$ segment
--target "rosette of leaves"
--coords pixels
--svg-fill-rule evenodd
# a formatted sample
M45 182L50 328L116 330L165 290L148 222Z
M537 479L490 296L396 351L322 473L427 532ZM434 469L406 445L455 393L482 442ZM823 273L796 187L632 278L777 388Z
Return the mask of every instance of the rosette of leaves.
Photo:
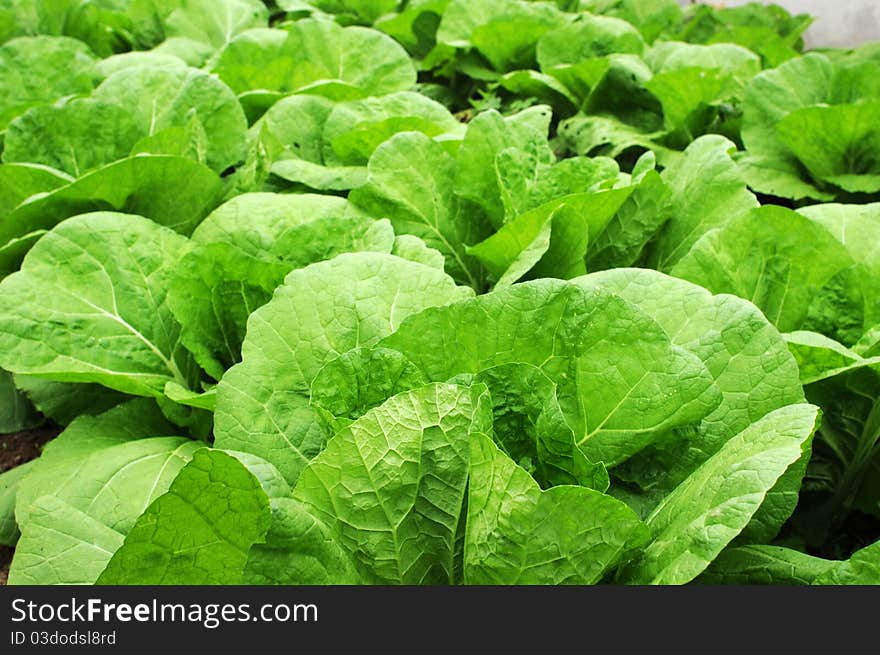
M880 92L875 72L880 59L877 50L869 46L833 60L820 53L810 53L756 76L749 84L745 94L742 134L746 152L740 161L750 187L758 192L797 201L871 198L880 193L880 163L877 156L880 140Z
M682 150L698 137L707 134L721 134L738 143L740 137L741 101L746 83L760 70L760 60L754 53L740 46L729 44L696 45L679 42L657 42L651 48L635 45L626 51L617 46L611 55L598 50L589 53L579 52L569 44L581 42L559 37L558 42L551 41L552 32L543 44L544 62L553 65L549 70L558 77L564 73L567 85L578 97L580 114L562 122L559 129L560 146L578 154L602 154L617 157L631 148L653 150L664 164L672 162L676 151ZM638 37L638 33L630 33L630 38Z

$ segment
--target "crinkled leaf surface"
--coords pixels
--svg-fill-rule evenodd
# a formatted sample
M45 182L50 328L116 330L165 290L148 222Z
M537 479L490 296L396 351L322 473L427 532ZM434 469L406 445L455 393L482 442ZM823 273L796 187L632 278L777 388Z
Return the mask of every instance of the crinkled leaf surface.
M126 110L118 106L90 99L79 99L68 103L35 107L12 121L6 132L3 153L3 162L26 162L45 165L78 177L89 171L126 157L141 136L141 132Z
M97 584L227 584L239 581L252 545L265 539L271 520L269 497L260 480L244 463L234 456L217 450L201 449L195 453L192 460L178 475L167 492L155 500L137 521L98 579Z
M225 374L218 388L215 436L217 446L255 453L276 465L289 481L294 482L304 467L323 447L327 437L308 401L309 385L322 367L337 356L355 348L372 345L395 330L406 317L427 307L445 304L471 296L470 289L456 286L452 279L437 269L382 253L354 253L341 255L290 273L271 301L251 315L242 349L243 361Z
M626 553L647 541L648 530L631 509L621 502L592 489L573 486L559 486L543 491L525 470L519 467L486 436L477 434L471 441L471 472L468 486L467 519L464 560L464 581L469 584L593 584L602 580Z
M649 507L668 493L732 437L771 411L804 400L797 363L790 354L782 337L753 304L731 295L713 295L699 286L646 269L617 269L590 275L576 281L582 285L594 285L611 290L637 306L657 321L675 344L692 352L705 364L722 396L722 401L714 411L704 418L698 429L687 435L679 446L649 450L615 472L617 476L638 488L639 505ZM745 533L756 540L771 540L794 509L803 475L804 460L798 467L792 467L769 493L763 504Z
M782 332L801 328L817 295L834 276L853 263L844 247L825 229L792 211L781 207L765 206L742 215L725 226L704 234L688 253L672 268L672 274L701 285L715 293L731 293L752 300Z
M622 574L622 581L637 584L681 584L689 582L702 572L724 547L740 533L761 505L767 493L788 468L808 452L820 410L811 404L796 404L772 412L730 440L666 498L647 519L652 539L637 561Z
M599 289L584 290L561 281L537 280L445 307L429 309L407 320L379 345L400 351L434 380L445 380L460 373L474 373L507 362L522 362L539 367L558 387L558 400L578 446L590 460L613 465L621 463L653 442L669 438L677 427L698 424L722 399L708 372L696 356L673 344L652 318L617 296Z
M855 552L847 561L837 563L827 571L822 574L815 580L815 584L826 585L880 585L880 541Z
M735 145L725 138L715 135L701 137L690 145L680 160L665 170L662 175L671 192L664 212L668 219L651 249L649 259L658 270L667 272L688 252L699 237L714 228L724 225L738 216L758 206L755 196L749 192L739 171L729 155Z
M51 102L68 95L91 93L98 78L94 55L83 42L71 38L44 36L16 38L0 46L0 69L3 73L0 83L0 131L6 128L9 122L31 107Z
M170 287L169 300L172 311L182 327L182 341L204 369L218 380L225 370L242 359L240 352L248 316L265 303L291 270L347 252L364 251L391 252L394 236L389 221L356 216L344 216L346 204L341 199L310 195L244 194L233 199L219 208L201 224L192 237L198 243L180 262Z
M676 484L729 439L771 411L803 400L797 363L788 350L786 341L753 304L731 295L714 295L697 285L646 269L616 269L589 275L574 281L583 287L593 286L609 290L633 304L653 318L675 344L692 352L705 364L722 396L723 402L703 420L699 432L688 445L687 453L676 453L674 462L663 462L664 474ZM654 485L659 481L652 475L650 479Z
M491 429L491 415L480 388L435 383L393 397L380 406L371 410L327 442L327 447L304 469L293 494L324 522L353 559L360 573L370 580L387 584L456 583L456 543L465 503L470 457L470 443L477 435Z
M782 546L760 545L726 548L697 579L698 584L753 584L810 585L835 566L835 562L812 556Z
M557 385L537 367L530 364L515 362L488 368L473 376L473 383L486 385L490 393L493 413L493 439L500 449L545 487L561 484L577 484L603 492L608 489L609 479L603 464L588 460L576 443L575 435L567 423L557 396Z
M788 346L795 358L799 367L802 384L807 385L868 366L880 367L880 356L865 358L834 340L823 335L808 331L795 331L784 335Z
M263 585L273 584L302 585L357 584L362 581L348 552L343 549L328 526L300 502L291 498L271 498L272 521L264 543L255 544L250 550L241 583Z

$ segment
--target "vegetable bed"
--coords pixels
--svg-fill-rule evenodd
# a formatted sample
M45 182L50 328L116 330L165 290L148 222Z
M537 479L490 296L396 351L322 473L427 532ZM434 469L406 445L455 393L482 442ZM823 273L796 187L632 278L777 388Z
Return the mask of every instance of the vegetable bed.
M802 34L811 21L771 5L680 8L676 0L312 0L6 0L0 10L0 433L59 434L33 459L9 457L0 478L0 544L14 548L9 584L880 584L880 44L804 53Z

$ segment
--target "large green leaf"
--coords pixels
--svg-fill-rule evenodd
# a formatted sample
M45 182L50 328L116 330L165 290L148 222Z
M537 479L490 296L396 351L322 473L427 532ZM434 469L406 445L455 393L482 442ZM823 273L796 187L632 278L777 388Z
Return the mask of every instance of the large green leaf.
M271 499L272 521L264 543L254 544L250 550L242 578L244 584L326 585L331 584L356 584L362 581L348 552L343 549L329 527L312 513L305 504L291 498Z
M85 447L66 449L67 444L78 441L73 434L66 439L67 443L57 448L52 459L39 463L19 486L16 503L16 519L22 530L26 529L31 519L30 514L32 503L44 496L54 496L121 534L126 534L150 503L165 491L196 450L205 444L181 437L168 437L132 438L121 429L111 432L112 428L105 426L105 432L113 436L100 440L94 439Z
M758 206L756 198L749 192L739 171L730 156L735 144L724 138L716 135L703 136L690 145L680 160L665 170L662 175L671 192L664 212L668 219L651 248L649 259L653 266L659 270L667 272L686 254L700 237L711 229L724 225L738 216Z
M666 128L672 132L672 142L681 137L686 142L701 134L720 130L733 136L739 131L735 128L731 131L724 126L725 111L735 116L739 104L744 85L761 70L760 58L750 50L733 44L720 43L709 45L701 45L672 42L663 42L654 46L645 58L654 72L653 77L644 85L661 102Z
M880 367L880 355L865 358L834 340L823 335L808 331L794 331L785 335L787 343L798 364L802 384L807 385L869 366Z
M93 211L112 210L144 216L187 235L195 226L220 200L222 187L220 179L210 169L189 159L164 155L136 155L105 166L45 193L30 196L0 221L0 275L7 274L17 269L27 251L40 236L66 218Z
M796 362L789 353L786 342L756 307L747 301L730 295L713 295L699 286L646 269L615 269L578 279L577 284L598 286L612 291L637 306L658 322L673 342L695 354L706 366L722 396L722 401L678 447L650 449L614 472L620 479L635 487L613 489L643 512L648 511L732 437L771 411L804 400ZM772 539L794 510L806 463L806 459L790 469L770 492L745 532L755 541Z
M629 551L643 545L648 536L647 528L626 505L597 491L577 486L560 486L543 491L527 473L499 450L487 436L477 434L471 441L471 470L468 489L464 561L464 581L469 584L593 584L601 581Z
M399 132L416 131L432 137L463 132L463 127L444 106L420 94L412 92L398 92L379 97L373 97L341 103L334 106L324 125L322 137L324 164L339 166L366 165L371 155L380 144Z
M466 246L480 241L485 235L485 227L476 215L466 209L452 193L456 171L456 162L440 144L421 134L407 132L396 135L381 145L370 157L368 183L349 194L351 202L372 217L389 217L396 232L420 237L430 246L440 251L446 258L448 272L457 280L479 289L480 272L478 263L466 254Z
M153 51L132 51L114 55L101 60L97 64L97 68L102 80L121 70L133 67L148 67L178 69L184 69L187 65L184 60L176 56Z
M11 122L6 133L3 154L3 162L24 162L46 165L78 177L94 169L126 157L143 134L126 109L119 106L91 99L81 99L63 104L45 105L33 108Z
M846 191L856 193L880 193L880 132L880 99L852 104L806 107L788 114L776 125L779 138L815 180L832 184Z
M641 554L640 559L628 567L621 577L624 582L636 584L681 584L689 582L702 572L745 527L760 507L767 493L791 465L798 461L809 449L820 411L813 405L797 404L776 410L750 426L728 442L680 485L646 518L651 534L651 541Z
M705 364L722 396L723 402L704 419L698 433L692 436L685 452L675 452L674 459L656 463L662 470L652 471L644 480L652 486L676 485L729 439L771 411L804 400L797 363L789 353L786 342L756 307L747 301L731 295L715 295L696 285L646 269L616 269L593 274L574 281L581 286L603 288L621 296L657 321L674 344L692 352Z
M704 234L672 270L672 274L701 285L715 293L731 293L752 300L781 331L798 330L807 318L810 307L823 287L835 276L853 263L845 249L827 230L791 210L775 206L765 206L742 215L726 225Z
M557 386L560 406L579 446L589 460L612 466L623 462L652 443L676 438L676 429L697 425L722 399L707 370L696 356L672 343L657 322L619 297L601 289L582 289L562 281L540 280L521 284L449 306L428 309L407 320L379 345L400 351L432 380L445 380L462 373L475 373L508 362L520 362L539 367Z
M606 16L585 14L577 21L545 34L537 44L537 60L542 70L546 72L554 66L577 64L589 59L615 54L629 53L639 55L643 53L645 48L644 40L636 28L625 20Z
M275 464L290 482L294 482L306 464L323 448L327 436L308 400L309 386L323 365L348 350L371 345L395 330L406 317L428 307L446 304L472 295L469 289L455 286L453 280L437 269L381 253L344 254L290 273L271 301L251 315L242 349L243 361L225 374L218 388L215 435L217 447L253 452Z
M811 198L825 201L830 197L805 179L800 164L784 143L777 126L788 114L799 109L828 102L834 69L829 59L818 53L811 53L786 62L777 68L763 72L752 79L746 89L744 100L742 135L747 155L741 162L742 171L752 189L762 193L794 199Z
M267 144L273 161L292 159L297 159L322 165L324 154L323 134L325 123L336 105L333 101L320 96L306 95L292 95L284 98L272 105L253 127L251 131L252 140L259 129L259 138Z
M506 10L500 14L493 14L489 21L476 26L470 34L470 41L475 49L486 58L495 70L504 71L532 67L536 60L535 50L540 38L550 31L568 23L568 17L555 9L550 3L517 2L506 2ZM474 2L462 2L452 0L438 29L438 40L443 43L441 33L447 23L452 20L452 14L463 5L469 13L473 10Z
M207 44L218 49L223 47L237 34L254 27L264 26L268 20L268 11L266 5L259 0L182 0L168 4L175 8L163 19L163 25L166 36L185 38Z
M358 569L368 580L388 584L450 584L457 581L456 545L465 503L472 438L491 429L491 415L482 389L437 383L395 396L369 412L336 435L302 473L293 494L330 527L331 532L350 553Z
M855 268L836 280L822 306L811 313L811 329L819 330L852 345L874 326L880 324L880 306L876 301L880 288L880 203L861 205L856 204L848 205L827 203L798 209L799 213L825 228L843 245L855 264Z
M759 545L734 548L724 551L706 572L699 578L699 582L710 584L753 584L880 585L880 543L875 543L853 553L848 560L830 560L811 556L789 548Z
M288 195L256 192L239 195L221 205L202 221L193 233L192 240L198 243L231 243L247 255L256 256L269 252L273 255L289 255L277 242L278 237L300 226L319 219L339 217L352 213L344 198L313 194L296 194Z
M9 573L8 584L13 585L94 584L113 554L123 544L124 536L54 496L43 496L32 504L30 521L20 537Z
M17 206L35 194L45 193L71 182L71 177L62 172L45 166L23 163L21 164L6 164L0 165L0 221Z
M94 56L86 45L80 41L69 38L54 38L47 35L14 39L0 46L0 70L4 71L0 79L0 133L4 130L10 121L31 107L52 102L67 95L90 94L97 79Z
M157 498L136 522L97 580L97 584L235 584L239 582L252 544L264 541L271 519L268 491L248 466L233 455L221 451L202 449L195 453L191 462L183 468L166 493Z
M94 382L128 393L160 397L166 381L174 380L186 387L187 359L179 344L180 328L168 306L167 297L170 277L179 260L191 247L185 238L142 217L107 212L82 215L63 222L41 239L25 259L21 271L6 278L0 285L0 359L4 368L14 373L29 374L59 381Z
M451 0L447 6L437 30L437 43L460 48L473 47L481 53L495 70L502 71L535 66L535 47L539 39L548 31L566 24L569 18L550 3L536 3L517 0Z
M196 246L181 259L170 286L169 300L172 311L182 327L182 341L205 370L217 380L223 375L224 370L241 360L240 350L248 316L265 303L291 270L347 252L372 251L389 253L393 248L394 233L387 220L376 221L368 217L346 216L346 202L339 198L306 194L289 196L256 193L238 196L219 208L202 223L193 235Z
M837 563L827 571L818 576L814 583L822 585L880 585L880 542L877 542L854 553L848 560Z
M155 436L177 431L162 416L154 402L139 398L96 417L81 417L47 446L43 455L27 467L28 473L15 489L16 519L23 532L10 573L13 583L52 584L60 582L92 584L128 531L150 503L166 491L177 474L202 444L184 438Z
M753 584L810 585L835 565L833 561L826 560L780 546L760 545L726 548L697 579L698 584Z
M381 32L357 26L343 27L327 20L303 19L290 24L283 30L261 29L250 30L237 36L222 51L213 70L238 94L251 92L256 102L267 107L280 97L292 93L311 93L340 101L407 90L416 83L416 70L403 48Z
M643 155L652 166L640 177L634 176L635 187L618 211L605 226L603 230L588 245L586 260L587 270L601 270L610 268L631 266L642 260L643 254L655 235L670 217L666 211L670 190L654 167L653 153Z
M131 116L143 135L150 136L168 128L185 125L193 116L202 124L207 140L206 160L209 167L219 172L244 160L247 123L244 113L233 92L213 75L191 69L178 70L143 67L133 67L115 73L102 82L92 95L94 99L124 108Z
M538 166L551 164L554 158L547 139L551 114L547 106L537 106L505 118L495 111L485 112L476 117L469 125L457 157L455 173L455 193L479 205L496 228L514 216L506 216L502 197L503 193L498 158L502 151L516 153L532 169L523 171L526 175L534 175Z

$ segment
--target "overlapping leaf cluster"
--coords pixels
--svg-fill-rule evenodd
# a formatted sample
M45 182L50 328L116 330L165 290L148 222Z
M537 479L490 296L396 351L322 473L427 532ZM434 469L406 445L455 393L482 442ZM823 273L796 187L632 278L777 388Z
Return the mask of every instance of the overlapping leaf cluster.
M51 421L65 428L37 459L0 475L0 542L15 546L10 583L305 584L880 583L880 48L803 52L802 34L811 21L771 6L681 8L675 0L373 0L212 0L13 0L0 9L0 429L7 433Z

